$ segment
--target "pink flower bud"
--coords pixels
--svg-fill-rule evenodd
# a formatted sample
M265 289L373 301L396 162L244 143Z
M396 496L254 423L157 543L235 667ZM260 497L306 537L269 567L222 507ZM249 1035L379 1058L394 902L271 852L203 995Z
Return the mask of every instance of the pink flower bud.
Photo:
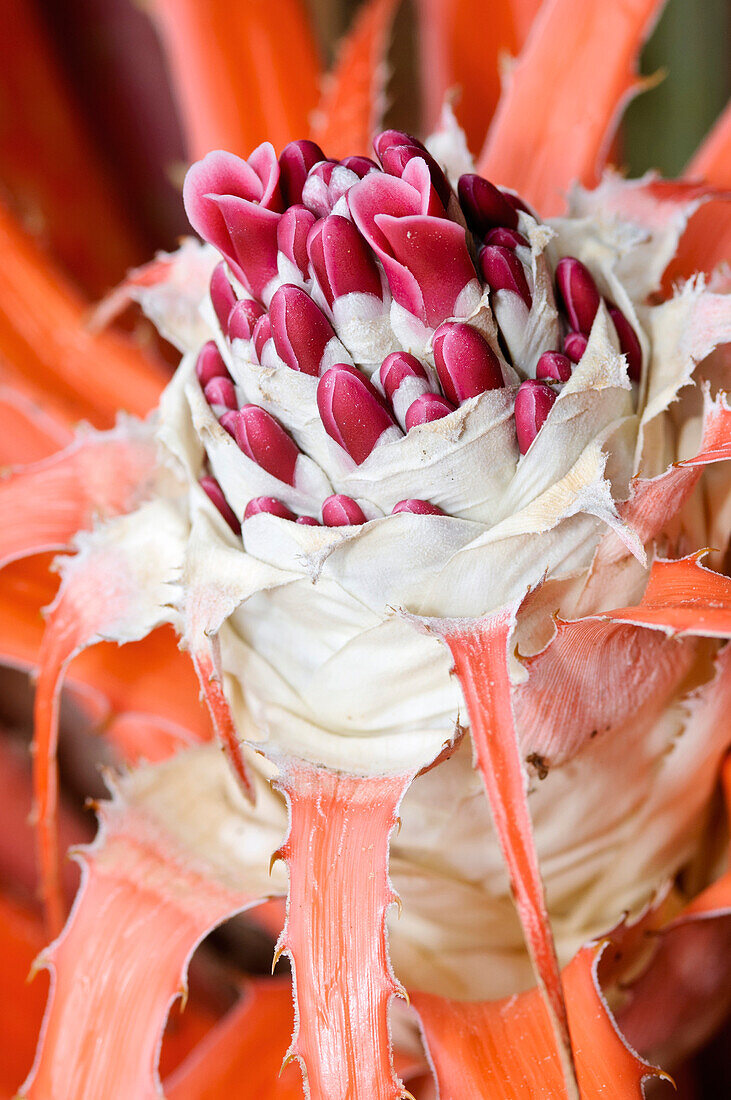
M220 327L225 335L227 332L227 323L229 315L237 300L227 274L225 265L222 261L215 267L211 277L209 291L213 307Z
M528 241L524 236L515 230L502 227L496 227L488 232L484 239L485 245L494 245L512 249L519 247L528 247Z
M446 322L437 329L433 341L433 354L442 389L449 401L456 405L487 390L503 387L503 379L499 360L482 335L472 326L463 322Z
M252 333L252 338L257 356L260 362L264 347L268 341L272 336L272 329L271 320L269 314L263 314L255 323Z
M407 513L422 515L444 515L444 512L437 506L427 501L419 499L406 499L396 504L392 510L392 514Z
M277 247L299 270L304 280L309 277L309 272L307 248L307 237L316 222L315 215L302 204L291 206L282 216L277 229Z
M204 395L206 399L211 406L222 406L229 409L236 409L238 404L235 391L234 386L230 378L218 377L214 377L204 386Z
M500 191L504 199L512 206L515 211L527 213L536 220L539 220L534 210L532 210L522 198L502 187Z
M235 534L240 534L241 526L233 511L228 503L220 486L217 480L210 476L204 476L200 478L199 483L211 501L231 528Z
M588 340L587 336L580 332L571 331L564 337L563 348L564 354L574 363L578 363L582 358L588 344Z
M195 372L201 387L205 389L209 382L216 378L230 379L229 373L214 341L209 341L202 348L196 363Z
M322 515L323 523L329 527L359 525L366 523L366 517L357 502L348 496L336 493L325 500L322 507Z
M295 522L300 525L322 526L321 525L320 521L313 517L312 516L302 516L298 516Z
M642 349L636 333L624 314L616 307L609 308L609 314L615 328L620 345L621 351L626 357L628 366L628 373L631 380L639 381L641 373L642 359Z
M288 520L296 520L295 515L277 498L263 496L251 499L248 503L244 513L244 521L257 514L266 513Z
M384 359L374 378L385 394L393 409L400 424L404 425L407 411L416 399L434 388L421 362L414 356L405 352L393 352Z
M386 173L401 177L407 164L415 158L421 159L426 163L433 187L446 210L452 193L450 185L443 171L422 143L417 139L405 132L396 130L387 130L378 135L374 141L374 147Z
M340 162L342 166L354 172L359 178L364 178L370 171L380 171L379 166L369 157L355 155L346 157Z
M212 152L191 167L184 183L184 204L191 225L206 240L217 248L227 260L233 272L256 298L261 298L270 282L277 274L276 230L282 208L282 199L279 184L280 170L272 146L266 142L253 151L248 161L222 151Z
M292 369L317 377L326 345L336 335L323 313L305 291L291 284L285 284L275 292L270 305L271 330L277 352L282 360Z
M248 340L252 338L255 326L258 320L265 315L264 311L261 305L251 299L244 299L236 302L229 315L226 328L229 339L243 339Z
M479 252L479 265L486 283L494 291L506 290L517 294L530 310L532 303L532 297L522 263L512 251L502 246L496 245L487 245Z
M469 226L478 237L484 237L493 227L505 227L515 230L518 224L518 214L514 208L494 185L479 175L470 173L461 176L458 183L459 200Z
M282 191L285 205L289 206L301 203L303 187L310 169L316 164L325 159L325 155L317 144L308 140L297 140L289 143L283 150L279 157L280 177L280 184Z
M521 384L516 394L515 407L515 420L518 443L521 454L525 454L543 425L556 399L556 393L546 384L529 378Z
M536 379L551 382L567 382L571 376L571 362L567 356L555 351L551 351L541 354L536 366Z
M410 406L406 413L405 420L405 425L407 432L414 427L440 419L454 411L454 406L440 395L432 393L426 393L415 400Z
M589 334L600 303L600 296L595 282L587 267L577 259L565 256L557 265L555 274L557 288L570 322L571 328L587 335Z
M233 429L233 435L239 448L254 462L277 479L294 486L296 462L300 454L297 446L278 421L265 410L254 404L247 404L234 413L225 414ZM227 423L226 430L230 430Z
M318 407L325 430L351 457L357 464L361 464L379 443L386 432L394 429L396 425L383 400L369 380L356 368L343 364L337 364L326 372L320 380L317 392Z
M347 218L337 215L331 215L319 221L311 231L307 243L307 250L314 275L328 303L331 307L336 299L350 292L370 293L380 298L382 294L379 272L370 249L354 224Z
M322 160L311 168L302 191L302 203L318 217L324 217L329 214L336 200L331 190L331 183L335 169L339 166L337 161L329 160Z

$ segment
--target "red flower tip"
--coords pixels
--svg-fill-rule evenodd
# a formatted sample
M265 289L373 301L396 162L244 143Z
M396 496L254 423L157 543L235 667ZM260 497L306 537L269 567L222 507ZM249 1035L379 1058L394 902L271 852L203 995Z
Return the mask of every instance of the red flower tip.
M454 411L454 406L447 400L440 395L432 393L426 393L415 400L408 408L405 418L405 426L407 431L414 427L440 419Z
M236 534L240 534L241 526L233 511L227 501L217 480L211 476L204 476L200 478L199 483L211 501L234 532Z
M277 352L282 360L292 369L317 377L320 372L321 362L326 346L336 334L320 309L304 290L291 284L285 284L274 293L270 306L271 330Z
M533 379L528 379L521 384L516 394L515 407L515 418L518 443L521 454L525 454L543 425L556 399L556 394L548 385Z
M370 293L378 297L382 296L381 279L372 253L358 229L349 219L338 215L330 215L316 223L310 232L307 243L307 250L314 275L328 303L332 307L336 299L350 292Z
M532 304L532 297L522 264L513 251L503 246L497 245L487 245L481 249L479 256L480 268L486 283L494 291L506 290L517 294L525 303L529 310Z
M494 185L479 175L470 173L461 176L458 183L459 199L468 224L477 237L483 238L494 227L505 227L514 231L518 224L518 213Z
M244 514L244 521L258 514L265 513L273 515L284 519L293 520L297 518L278 498L262 496L253 499L248 502Z
M571 328L587 335L589 334L600 303L600 296L595 281L585 265L573 257L563 257L557 265L555 274L557 288L570 322Z
M303 205L299 204L290 206L282 216L277 228L277 247L299 270L304 280L309 277L307 245L307 238L317 219L314 214Z
M580 332L574 331L569 331L564 339L563 346L564 354L574 363L578 363L582 357L588 344L588 340L587 336Z
M196 375L201 386L205 390L209 382L216 378L230 379L229 373L214 341L209 341L202 348L197 360L195 369Z
M222 406L228 409L233 410L237 408L238 404L234 386L230 378L217 376L211 379L204 387L204 395L208 403L213 407Z
M336 493L325 500L322 507L322 515L323 523L329 527L365 524L366 518L362 510L355 500L348 496Z
M392 510L392 514L405 513L403 512L421 515L444 515L444 512L437 506L427 501L419 499L406 499L396 504Z
M221 330L226 334L228 318L237 300L226 271L225 263L221 262L215 267L211 277L209 291L213 307Z
M316 164L325 159L325 154L315 142L308 140L297 140L289 143L283 150L279 157L280 179L280 184L285 204L289 206L300 203L302 199L302 191L310 169Z
M536 379L550 382L566 382L570 378L572 369L570 359L565 355L555 351L548 351L541 355L536 366Z
M616 307L609 308L609 314L616 331L622 353L626 356L628 367L628 373L631 380L639 381L641 373L642 359L642 350L636 332L622 312Z
M265 410L254 404L248 404L233 413L225 414L229 422L225 426L233 435L239 448L254 462L277 479L290 485L294 485L296 464L300 453L297 446L278 421Z
M503 381L499 360L482 335L472 326L463 322L446 322L437 329L433 341L434 360L443 390L449 401L456 405L487 390L502 387Z
M503 227L497 227L490 230L484 238L485 245L494 245L512 249L520 246L524 247L528 247L528 241L524 236L515 230Z
M358 464L362 463L370 454L386 432L395 427L395 422L372 383L356 368L343 364L337 364L326 372L320 380L317 392L317 403L321 419L326 431L350 456Z
M236 302L229 314L225 330L230 339L251 339L257 322L264 316L265 312L260 304L250 299L243 299Z

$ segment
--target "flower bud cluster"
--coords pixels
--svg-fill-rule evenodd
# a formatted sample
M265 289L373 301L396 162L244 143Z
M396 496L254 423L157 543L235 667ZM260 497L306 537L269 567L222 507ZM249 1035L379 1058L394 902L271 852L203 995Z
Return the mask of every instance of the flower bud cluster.
M586 350L603 297L592 274L580 260L564 256L552 272L544 256L540 288L532 240L540 222L519 197L472 173L461 175L455 192L441 167L417 139L393 129L380 134L373 144L380 163L362 156L331 161L313 141L291 142L277 158L270 144L258 147L247 161L223 152L210 154L190 170L185 187L186 208L193 227L224 256L210 279L210 300L219 330L219 346L211 340L199 353L195 370L205 401L219 423L250 461L295 494L250 495L242 519L264 512L306 525L355 526L383 513L368 502L328 491L325 477L313 496L313 465L321 459L300 446L276 413L247 394L246 378L258 371L260 380L283 368L313 381L304 383L319 421L317 429L344 468L360 467L379 446L394 445L425 424L449 418L459 407L492 389L509 389L514 396L515 437L520 454L526 454L549 416L557 396ZM632 325L612 301L603 300L631 379L639 381L643 352ZM235 532L241 524L217 481L207 473L200 483ZM407 499L394 504L393 513L441 514L441 509L424 499ZM526 332L539 328L526 354ZM534 318L545 313L552 319L540 328Z

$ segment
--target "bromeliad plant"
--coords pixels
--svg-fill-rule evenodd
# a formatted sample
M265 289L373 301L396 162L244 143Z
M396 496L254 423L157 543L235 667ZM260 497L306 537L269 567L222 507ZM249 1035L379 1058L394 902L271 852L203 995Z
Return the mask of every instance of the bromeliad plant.
M363 79L363 61L377 56L393 4L369 4L329 91L322 139L259 145L246 160L231 152L209 152L188 171L183 198L199 237L131 276L121 294L136 298L183 357L153 416L78 435L61 453L13 473L0 489L9 524L0 541L5 561L68 544L40 652L36 704L35 784L44 900L56 939L44 957L54 977L36 1060L22 1097L155 1097L159 1036L193 950L210 928L271 896L288 898L276 953L291 959L294 1027L287 984L258 982L168 1081L170 1098L308 1095L321 1099L456 1096L641 1096L643 1080L663 1074L645 1059L672 1060L699 1041L725 1012L729 902L711 810L729 734L731 582L722 570L729 532L731 413L727 402L731 321L727 274L699 275L670 290L662 280L692 213L722 197L708 185L605 177L594 190L575 185L560 217L557 198L600 146L629 78L624 68L654 5L637 3L616 14L588 5L595 37L582 37L571 79L545 80L558 41L578 32L569 0L551 0L527 40L477 165L449 108L426 145L401 131L382 130L365 154L379 83ZM131 757L157 757L111 779L97 840L80 854L84 880L66 927L57 856L55 752L60 687L68 661L96 641L133 642L171 625L192 660L223 752L181 716L169 678L157 700L145 690L110 723L111 740ZM555 141L547 124L601 53L604 95L570 150ZM729 143L726 121L697 163L711 178ZM276 1078L284 1050L302 1074ZM613 70L604 20L609 19L620 57Z

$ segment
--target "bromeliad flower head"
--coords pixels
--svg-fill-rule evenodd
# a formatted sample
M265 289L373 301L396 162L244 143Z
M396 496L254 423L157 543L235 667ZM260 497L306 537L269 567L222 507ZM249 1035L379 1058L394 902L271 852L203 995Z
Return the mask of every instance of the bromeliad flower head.
M389 130L374 141L380 162L331 161L311 142L294 142L279 155L263 145L247 160L212 152L189 171L183 195L191 222L204 241L210 279L199 286L199 314L208 328L204 344L192 320L178 331L183 361L161 404L158 434L178 484L176 507L183 515L177 606L186 643L208 675L220 676L237 735L278 764L291 800L298 798L293 767L368 779L419 776L402 805L403 830L392 846L392 872L405 912L391 928L391 955L399 978L410 987L469 999L506 995L531 984L530 956L549 986L551 966L531 930L525 953L499 866L499 849L532 898L517 896L522 921L541 911L535 870L515 863L528 816L518 791L524 774L559 959L565 963L587 942L644 906L695 855L726 734L695 696L716 682L713 643L650 630L634 607L665 566L654 555L675 556L688 548L687 521L674 522L702 469L671 464L708 453L708 442L726 412L714 365L703 398L695 365L731 335L728 299L696 280L662 304L651 305L679 220L633 225L632 200L647 185L608 178L596 194L576 190L569 216L544 222L515 193L477 175L469 162L451 179L417 139ZM510 703L480 731L477 702L497 674L465 654L470 638L494 636ZM513 794L498 743L517 737ZM682 785L670 750L683 733ZM457 893L429 887L433 876L447 876ZM488 786L495 824L479 800L483 782ZM477 768L463 736L471 722ZM710 541L701 523L692 546ZM435 826L436 804L450 826Z
M718 766L729 739L721 719L728 702L728 582L686 555L716 535L687 503L706 465L729 456L728 365L706 357L731 335L728 288L693 280L660 305L653 298L680 231L685 191L644 221L636 212L656 184L607 178L595 193L576 189L568 216L544 222L516 193L476 174L457 132L449 128L427 147L408 135L388 130L373 143L379 163L359 156L332 161L311 141L258 148L247 161L224 152L211 153L190 170L183 195L191 222L206 244L187 242L143 283L141 302L184 354L153 423L138 430L147 450L154 431L161 455L142 492L131 491L126 515L97 525L66 564L53 620L72 651L91 638L137 639L162 622L173 622L190 654L233 770L227 775L205 758L127 784L135 808L159 821L215 887L197 916L202 928L240 906L230 861L261 896L261 846L289 865L289 915L279 946L292 957L297 1015L293 1048L314 1096L340 1097L356 1081L383 1098L402 1095L390 1058L389 1000L405 986L413 992L438 1078L448 1040L446 1004L513 996L539 978L555 1033L568 1095L577 1095L583 1018L568 1014L557 964L599 965L595 942L631 915L650 928L674 911L667 884L697 858ZM64 657L51 645L51 674L41 677L40 712L51 740L54 690ZM258 842L237 851L226 823L247 816ZM418 1049L413 1020L394 1019L399 1051ZM233 781L266 803L261 829ZM677 588L702 594L704 615L691 615ZM396 891L404 909L385 937L383 920ZM261 791L274 774L290 808L289 833L284 801ZM649 1070L623 1049L635 1081ZM78 635L70 625L75 600L84 611ZM623 974L616 966L607 980L617 994Z

